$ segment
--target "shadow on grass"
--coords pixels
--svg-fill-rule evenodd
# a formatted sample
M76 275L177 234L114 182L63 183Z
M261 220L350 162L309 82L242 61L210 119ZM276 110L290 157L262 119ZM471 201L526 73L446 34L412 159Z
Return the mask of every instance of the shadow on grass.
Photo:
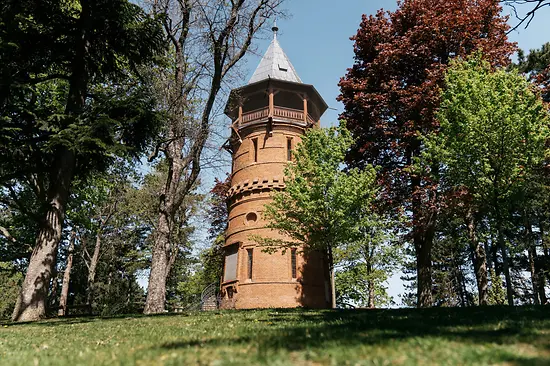
M37 325L50 327L89 323L99 321L103 322L112 320L131 319L159 318L162 317L188 317L194 313L164 313L162 314L151 314L147 315L143 314L122 314L109 316L89 315L70 315L63 317L50 318L38 321L22 322L14 322L8 319L0 320L0 326L22 326Z
M208 336L198 340L186 340L161 344L160 349L173 349L193 347L217 347L223 345L235 346L252 344L256 346L258 353L266 354L283 350L291 352L295 351L316 350L321 353L329 346L342 347L349 350L364 345L400 347L402 343L410 339L417 339L421 343L423 339L430 338L437 339L440 345L448 346L445 341L457 342L469 346L492 363L505 362L516 365L550 365L550 340L548 334L550 327L550 307L511 307L498 307L409 309L373 310L352 310L318 311L277 309L265 311L265 315L256 321L264 323L259 331L236 332L215 336ZM528 356L517 355L501 348L489 347L474 348L481 345L511 345L513 344L527 345L532 348ZM464 357L475 362L475 355L464 353ZM461 351L468 353L469 349Z

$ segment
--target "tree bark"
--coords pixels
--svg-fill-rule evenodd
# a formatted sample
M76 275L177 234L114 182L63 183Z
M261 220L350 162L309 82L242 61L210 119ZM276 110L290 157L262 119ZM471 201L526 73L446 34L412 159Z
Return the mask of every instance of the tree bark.
M68 299L69 288L70 280L70 276L72 268L73 260L73 255L76 237L76 232L72 231L70 240L69 244L67 260L66 266L64 272L62 285L61 298L60 296L58 315L60 316L64 316L68 315L67 303Z
M157 229L152 256L151 270L149 278L145 308L143 313L148 314L161 313L165 311L166 289L166 284L168 264L170 260L169 256L171 251L170 244L170 227L166 215L161 212Z
M505 277L506 284L507 300L509 306L514 306L513 291L509 266L509 263L507 250L503 232L501 220L497 212L497 228L498 244L502 255L503 265L503 269Z
M534 246L530 244L528 250L529 267L530 271L532 287L533 291L533 296L534 304L536 305L540 305L539 296L539 290L537 274L535 267L536 256L536 250Z
M534 304L536 305L540 305L539 297L538 274L536 268L537 255L536 250L536 244L534 240L531 223L527 214L525 214L526 236L526 243L528 250L528 256L532 287Z
M329 273L331 292L331 307L332 309L336 309L336 300L335 281L334 260L333 254L332 245L329 244L327 250L328 257Z
M96 241L93 254L90 260L90 263L88 268L87 287L87 298L86 303L90 310L92 305L94 297L95 283L95 279L100 255L101 247L101 237L102 233L100 228L96 235Z
M183 163L181 156L182 142L175 141L166 152L169 162L169 166L166 184L160 198L159 215L153 247L151 269L148 286L146 303L144 311L145 314L161 313L165 311L166 287L166 283L170 268L172 249L172 245L171 236L174 223L174 217L181 204L179 196L186 194L184 187L180 187L184 161Z
M417 265L417 307L428 307L432 306L432 262L431 257L432 239L432 235L415 235L414 240Z
M544 264L539 265L538 275L539 285L539 295L541 304L546 304L548 301L545 291L546 278L545 273L545 269L547 272L550 268L545 268ZM547 266L550 262L550 255L547 241L545 236L546 234L544 225L541 219L539 222L539 226L541 238L541 244L543 249L543 253L544 259L543 261Z
M433 239L435 231L435 212L424 212L425 206L419 197L418 191L421 186L421 177L412 175L411 180L412 192L413 196L412 201L413 229L412 237L415 249L417 269L417 307L431 307L433 303L432 294L432 253ZM412 164L412 153L407 158L409 164Z
M46 317L47 292L56 261L58 245L61 238L64 219L64 215L75 163L75 155L65 147L58 148L56 163L50 175L49 205L45 217L40 225L34 249L30 259L25 278L12 315L12 321L34 321Z
M369 281L368 279L368 306L370 309L374 309L375 307L375 291L374 282L371 278Z
M483 243L479 242L476 231L476 224L473 212L469 209L466 219L467 219L468 235L469 237L470 247L473 253L473 260L474 270L478 290L479 304L480 306L488 305L488 286L487 263L487 258L485 248Z

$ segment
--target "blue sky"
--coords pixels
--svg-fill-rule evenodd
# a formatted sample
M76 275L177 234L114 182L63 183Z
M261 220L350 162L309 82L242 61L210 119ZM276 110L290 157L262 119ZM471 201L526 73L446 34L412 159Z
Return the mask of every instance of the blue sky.
M278 40L293 64L304 83L313 84L324 98L328 105L336 110L328 110L322 118L322 125L326 126L337 123L342 107L340 103L336 101L339 91L337 84L339 80L345 73L347 68L352 66L353 60L353 42L348 39L358 30L362 14L373 14L379 9L394 10L397 4L396 0L342 0L338 1L330 0L287 0L286 7L290 16L286 19L279 19L277 26L280 28ZM538 48L544 43L550 41L550 7L541 9L528 29L510 33L511 40L517 42L521 48L526 49ZM247 59L248 75L247 82L268 46L270 39L257 42L259 55L250 55ZM504 7L505 14L510 14L510 8ZM514 25L514 19L510 19L510 23Z

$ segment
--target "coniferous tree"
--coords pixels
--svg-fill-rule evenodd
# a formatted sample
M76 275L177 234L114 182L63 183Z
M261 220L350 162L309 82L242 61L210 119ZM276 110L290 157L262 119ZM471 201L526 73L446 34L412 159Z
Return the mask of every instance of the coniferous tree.
M0 168L0 183L16 195L26 183L35 191L40 209L37 236L13 317L14 321L36 320L46 315L46 296L56 261L58 245L61 239L67 202L74 177L105 168L113 154L122 152L122 146L142 148L157 122L152 107L152 99L139 87L103 89L105 85L115 82L121 86L136 66L150 61L162 48L162 31L154 19L149 19L138 6L125 0L93 1L8 1L2 2L0 16L0 73L3 80L0 91L0 107L2 118L0 133L0 144L3 158Z

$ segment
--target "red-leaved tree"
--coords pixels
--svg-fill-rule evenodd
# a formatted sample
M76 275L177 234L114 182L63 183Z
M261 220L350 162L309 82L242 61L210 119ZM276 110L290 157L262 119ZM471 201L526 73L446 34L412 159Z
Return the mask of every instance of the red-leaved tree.
M417 264L417 304L421 307L432 306L431 252L439 203L437 182L410 169L415 157L419 156L423 148L421 136L438 130L439 125L435 115L440 103L440 89L443 85L443 76L450 59L459 56L466 56L477 50L481 50L488 61L494 66L507 65L516 46L507 39L506 33L509 28L497 0L404 0L398 2L398 8L395 12L378 11L376 15L363 16L358 32L354 37L355 64L340 81L341 94L339 98L345 105L345 110L341 117L345 120L357 141L348 155L348 162L353 166L362 166L370 164L380 167L379 178L384 206L406 213L410 218L410 240L414 245Z

